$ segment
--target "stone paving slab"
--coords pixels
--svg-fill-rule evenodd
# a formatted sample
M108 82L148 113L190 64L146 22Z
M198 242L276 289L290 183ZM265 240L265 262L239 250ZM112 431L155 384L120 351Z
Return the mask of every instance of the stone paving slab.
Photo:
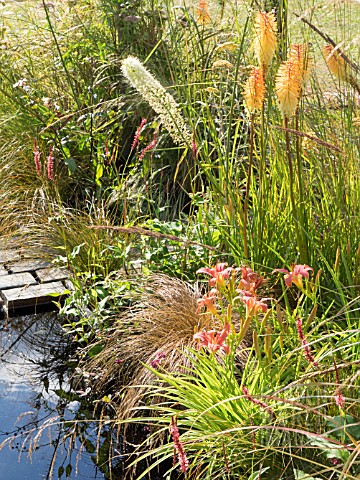
M47 269L44 269L38 270L37 269L35 273L41 283L44 283L53 281L57 281L66 280L68 277L68 272L66 269L56 268L51 268Z
M0 264L8 263L17 261L21 259L20 253L18 251L12 250L0 250Z
M13 273L13 274L17 273L28 272L51 267L51 263L47 261L41 260L32 260L28 259L30 260L25 260L14 263L12 263L9 267L9 273Z
M1 291L0 294L9 311L13 310L17 308L32 307L39 305L47 304L57 300L66 290L64 286L61 282L53 282L49 283L33 285ZM57 294L54 296L50 294Z
M1 265L0 266L0 277L3 276L8 275L8 271Z
M0 276L0 290L6 290L17 287L22 287L28 285L33 285L38 283L33 276L29 272L20 273L11 275L7 274L6 276Z

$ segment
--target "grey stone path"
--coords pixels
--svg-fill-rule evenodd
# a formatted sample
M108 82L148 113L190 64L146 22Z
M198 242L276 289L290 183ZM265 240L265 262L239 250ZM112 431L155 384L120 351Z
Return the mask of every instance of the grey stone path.
M0 250L0 302L2 307L6 313L14 313L18 308L35 307L38 305L50 304L64 296L68 287L67 283L68 273L66 269L56 268L50 263L44 260L32 259L25 259L20 251L8 249L10 250Z

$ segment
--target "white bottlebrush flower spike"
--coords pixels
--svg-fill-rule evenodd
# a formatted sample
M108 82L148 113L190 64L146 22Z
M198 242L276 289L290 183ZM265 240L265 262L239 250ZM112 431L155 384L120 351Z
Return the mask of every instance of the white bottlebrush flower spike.
M192 143L192 135L182 116L181 112L178 105L174 99L166 90L141 63L136 57L131 56L122 61L122 72L129 82L143 97L150 105L160 117L162 123L169 133L176 144L191 147Z

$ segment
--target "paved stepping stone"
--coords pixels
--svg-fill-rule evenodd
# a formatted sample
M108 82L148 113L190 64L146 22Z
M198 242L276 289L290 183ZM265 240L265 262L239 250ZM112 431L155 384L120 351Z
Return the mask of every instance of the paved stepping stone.
M16 287L22 287L28 285L33 285L38 283L33 276L29 272L25 272L11 275L7 274L6 276L0 276L0 290L5 290L10 289Z
M61 282L53 282L49 283L33 285L1 291L0 294L4 302L7 306L8 311L14 310L18 308L31 307L38 305L48 304L53 302L59 300L59 297L65 293L66 289Z
M9 269L9 273L13 273L13 274L17 273L26 272L37 271L35 270L51 267L51 263L41 260L23 260L9 265L8 267Z
M41 283L44 283L54 281L59 281L66 280L68 277L69 273L66 269L56 268L52 268L50 269L46 269L36 270L35 274Z

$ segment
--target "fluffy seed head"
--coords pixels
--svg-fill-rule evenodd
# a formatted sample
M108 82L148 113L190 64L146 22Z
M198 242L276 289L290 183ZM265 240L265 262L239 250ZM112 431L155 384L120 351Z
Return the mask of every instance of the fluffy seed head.
M323 47L322 52L330 72L340 80L345 81L349 81L349 75L346 68L346 64L343 58L337 49L332 46L333 45L328 44Z
M143 97L151 106L160 117L163 124L176 144L191 147L192 141L192 135L187 126L183 118L178 105L175 100L142 64L136 57L131 56L122 61L122 72L129 82Z
M265 95L265 85L264 78L261 68L253 67L252 71L245 84L243 93L247 110L251 115L256 110L260 110L263 108L263 104Z
M295 112L299 101L301 90L297 65L293 61L289 60L280 65L277 75L275 89L278 100L279 108L282 114L283 118L290 118Z
M255 39L254 44L255 54L258 59L260 66L266 71L271 61L276 49L277 43L277 24L275 15L270 12L262 12L258 11L256 15L255 20Z

